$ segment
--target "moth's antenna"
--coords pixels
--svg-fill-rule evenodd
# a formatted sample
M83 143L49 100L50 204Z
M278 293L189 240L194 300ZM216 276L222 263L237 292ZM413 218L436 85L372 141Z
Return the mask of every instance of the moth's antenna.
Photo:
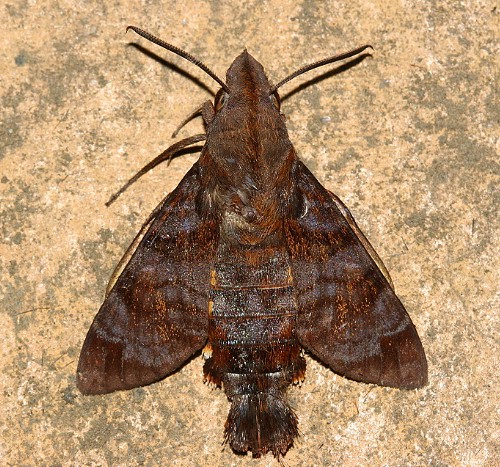
M346 59L359 54L368 48L374 49L371 45L364 45L364 46L354 49L348 52L327 58L313 63L305 66L296 71L281 81L272 88L270 92L270 95L276 92L278 88L294 78L306 72L319 67L338 61Z
M206 73L219 84L226 93L230 93L229 89L225 82L221 79L203 63L187 52L158 38L147 32L137 27L133 26L128 26L126 30L128 32L129 29L132 30L144 38L174 53L191 62L196 65Z

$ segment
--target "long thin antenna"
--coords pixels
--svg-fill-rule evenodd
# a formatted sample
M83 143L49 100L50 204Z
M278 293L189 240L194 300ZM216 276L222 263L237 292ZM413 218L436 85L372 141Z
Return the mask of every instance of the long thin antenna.
M144 38L174 53L191 62L198 66L198 67L204 71L222 87L226 93L230 93L229 89L225 82L220 78L203 63L187 52L173 45L168 43L145 31L137 27L133 26L128 26L126 30L128 32L129 29L132 30Z
M327 58L313 63L305 66L296 71L281 81L270 90L270 95L276 92L277 89L289 81L298 76L306 72L319 67L338 61L346 59L359 54L368 48L374 49L371 45L364 45L364 46L354 49L348 52Z

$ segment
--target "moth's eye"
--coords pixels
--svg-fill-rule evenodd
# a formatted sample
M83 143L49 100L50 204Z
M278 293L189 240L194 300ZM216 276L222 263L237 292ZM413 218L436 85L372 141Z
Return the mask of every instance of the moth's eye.
M227 101L228 97L228 94L222 89L216 94L214 105L216 113L217 112L224 106Z
M277 109L278 110L280 110L280 103L281 105L280 97L277 91L273 92L275 93L270 94L269 99L270 97L270 100Z

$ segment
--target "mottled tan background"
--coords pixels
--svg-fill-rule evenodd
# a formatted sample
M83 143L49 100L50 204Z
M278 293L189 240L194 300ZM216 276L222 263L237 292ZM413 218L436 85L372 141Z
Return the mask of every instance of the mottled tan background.
M176 184L198 156L189 154L149 173L109 209L103 203L129 177L172 142L170 134L186 114L218 88L211 79L191 64L125 31L127 24L139 25L200 57L221 76L244 46L263 63L274 82L304 64L370 42L374 47L373 57L344 72L313 80L336 67L317 70L283 87L290 136L302 158L322 182L345 201L391 271L398 292L418 329L428 355L431 383L420 391L407 392L346 381L309 358L305 384L289 392L300 419L301 437L285 459L289 466L500 465L498 438L499 180L498 1L244 1L143 1L87 2L8 0L1 5L0 72L1 89L0 144L1 242L0 465L79 465L276 466L272 456L259 460L235 456L221 441L228 403L222 391L213 391L202 383L202 362L200 356L165 381L146 388L99 397L82 397L75 388L75 368L83 338L100 304L110 272L150 211ZM200 122L190 123L179 137L199 132Z

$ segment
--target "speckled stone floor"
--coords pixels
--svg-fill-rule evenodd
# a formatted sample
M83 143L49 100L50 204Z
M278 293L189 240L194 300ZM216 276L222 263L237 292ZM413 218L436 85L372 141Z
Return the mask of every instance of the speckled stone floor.
M2 231L0 242L0 336L0 465L86 465L277 466L271 455L258 460L237 456L221 444L228 403L223 393L203 385L201 356L170 377L149 387L97 397L83 397L75 387L76 362L85 334L102 300L108 276L145 219L166 193L172 190L198 156L190 153L152 171L109 208L103 204L128 178L171 143L171 133L191 109L212 96L218 86L193 65L125 31L127 24L138 25L195 54L221 76L245 46L263 64L274 83L306 63L367 43L374 45L372 57L340 73L327 73L336 66L312 72L283 87L283 110L295 149L323 184L344 200L386 264L423 341L429 361L429 385L418 391L402 391L352 382L336 375L309 357L305 383L288 393L300 419L301 436L284 460L291 466L396 466L418 465L500 466L498 441L499 179L498 7L496 1L322 1L280 1L88 2L7 0L0 7L3 29L0 41L0 188ZM180 138L200 132L201 122L195 120L182 130Z

